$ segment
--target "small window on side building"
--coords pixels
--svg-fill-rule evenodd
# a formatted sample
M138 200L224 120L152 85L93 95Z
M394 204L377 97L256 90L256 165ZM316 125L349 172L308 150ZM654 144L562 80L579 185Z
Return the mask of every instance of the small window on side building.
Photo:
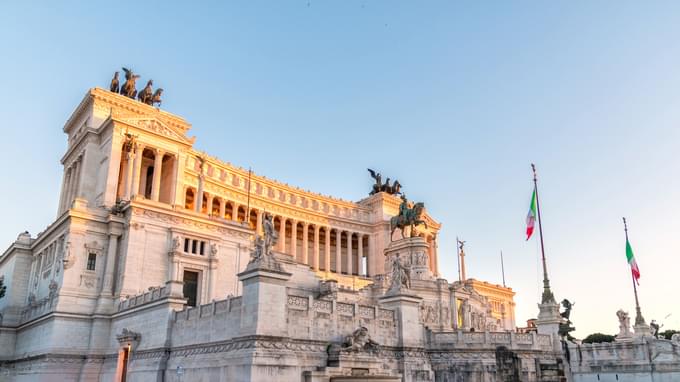
M96 254L94 253L90 253L88 254L87 265L87 270L94 271L96 266Z

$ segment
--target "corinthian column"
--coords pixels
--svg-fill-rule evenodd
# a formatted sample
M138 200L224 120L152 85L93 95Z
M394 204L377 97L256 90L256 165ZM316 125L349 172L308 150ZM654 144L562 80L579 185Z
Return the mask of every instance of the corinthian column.
M308 223L304 222L303 223L303 227L302 248L302 262L305 264L309 264L308 253Z
M324 270L327 272L330 272L331 242L331 232L330 227L325 227L325 254L324 258L325 262Z
M342 259L341 255L342 231L338 229L336 229L336 262L335 260L336 272L338 274L342 273Z
M134 167L134 171L132 184L132 188L130 194L130 198L132 198L139 193L139 189L140 183L142 162L144 146L140 144L138 144L135 154Z
M154 201L159 201L160 187L161 180L162 162L164 154L164 150L156 149L155 151L154 166L153 175L152 188L151 199Z
M286 218L280 216L279 242L279 250L280 252L285 253L286 241L285 232L286 234L286 228L285 230L286 222Z
M319 253L320 228L317 224L314 227L314 237L313 258L313 267L315 271L319 271L319 262L320 258Z
M357 237L358 247L357 258L358 264L357 262L358 274L362 276L366 276L366 273L363 266L362 267L363 253L363 239L364 235L358 232Z
M292 220L291 229L291 237L290 250L290 254L293 258L293 259L297 260L297 220Z
M348 276L353 274L353 269L352 248L352 233L348 231L346 234L347 236L347 272Z

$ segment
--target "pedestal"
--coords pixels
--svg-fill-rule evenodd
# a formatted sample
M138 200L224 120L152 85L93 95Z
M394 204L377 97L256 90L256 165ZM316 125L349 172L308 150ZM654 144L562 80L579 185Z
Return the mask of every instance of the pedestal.
M286 284L292 274L281 270L275 270L256 267L250 268L238 274L239 279L243 284L241 319L241 335L258 335L287 336L287 322L286 305L287 301Z
M397 332L398 340L398 346L411 347L424 347L425 343L424 333L424 329L419 321L419 308L422 298L414 295L399 293L401 294L387 295L379 298L380 304L386 308L394 310L398 324Z
M650 326L643 322L644 323L634 325L633 327L634 331L634 336L637 337L651 337L652 335L651 331Z
M539 314L536 323L538 335L539 334L551 335L554 350L560 350L559 333L559 326L562 322L562 318L559 312L559 304L552 302L547 302L549 303L538 304L539 310Z
M402 264L409 268L409 276L411 280L434 280L433 274L429 267L430 262L429 255L429 246L423 237L413 237L411 238L405 238L400 240L392 241L384 251L385 259L385 273L390 275L393 259L398 256Z

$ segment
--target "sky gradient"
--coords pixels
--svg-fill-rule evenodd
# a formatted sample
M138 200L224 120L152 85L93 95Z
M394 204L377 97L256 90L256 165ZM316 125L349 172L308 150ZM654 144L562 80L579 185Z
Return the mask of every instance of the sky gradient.
M21 230L39 233L55 218L62 172L59 161L67 146L62 127L89 87L107 87L113 72L126 65L164 89L163 109L189 120L198 149L281 182L355 201L367 195L372 183L367 166L401 182L410 200L423 201L431 215L444 224L439 239L440 269L451 282L457 278L455 236L466 239L468 276L500 284L500 250L504 253L507 283L517 292L517 324L537 315L541 284L538 240L524 241L525 218L532 192L530 163L537 163L548 267L555 296L576 301L572 315L578 338L597 331L612 334L619 330L615 313L620 307L635 315L621 216L627 216L631 243L641 270L640 300L645 319L663 321L665 329L680 329L680 306L675 295L680 259L680 158L680 43L680 2L500 2L472 2L304 1L215 3L117 2L1 3L0 8L0 70L3 74L0 111L4 144L0 156L3 179L0 198L5 201L0 226L0 247L6 248Z

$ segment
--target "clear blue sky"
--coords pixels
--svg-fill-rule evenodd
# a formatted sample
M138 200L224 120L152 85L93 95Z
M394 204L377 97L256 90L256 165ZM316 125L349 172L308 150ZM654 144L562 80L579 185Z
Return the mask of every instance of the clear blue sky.
M634 313L631 279L625 259L622 216L629 218L631 239L642 273L640 296L646 320L667 318L665 328L680 329L680 306L675 295L680 253L680 159L680 2L502 2L306 1L185 3L149 2L52 2L41 4L0 4L0 70L3 74L0 107L4 145L0 157L3 180L0 196L5 202L0 227L0 242L7 247L20 231L40 232L55 216L62 171L59 161L67 143L61 127L89 87L108 85L112 73L126 65L165 90L163 108L191 121L198 149L292 185L356 201L365 196L371 185L366 166L400 180L410 198L425 202L430 213L444 224L440 238L440 265L449 281L457 277L454 240L457 235L468 241L468 276L500 283L499 251L504 250L507 282L516 290L518 324L536 315L540 284L537 241L524 242L523 231L531 190L530 162L538 164L548 264L555 296L577 301L572 316L579 337L595 331L617 332L616 309L623 308Z

